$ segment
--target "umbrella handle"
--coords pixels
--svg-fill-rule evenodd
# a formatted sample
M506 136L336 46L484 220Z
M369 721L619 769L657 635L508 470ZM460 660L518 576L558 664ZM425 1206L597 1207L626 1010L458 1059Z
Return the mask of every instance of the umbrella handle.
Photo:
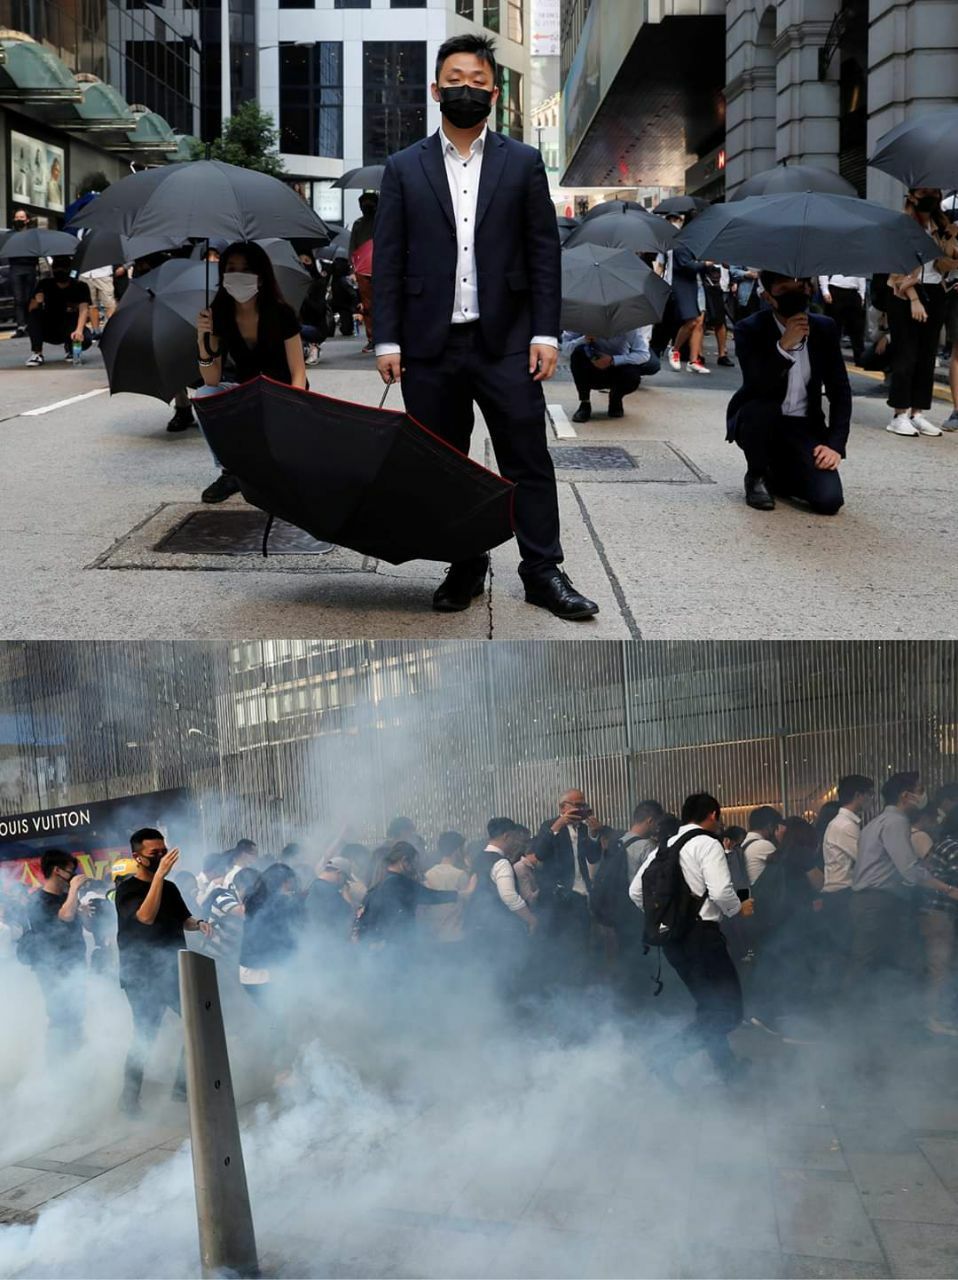
M392 381L387 383L378 407L381 409L384 407L390 389L392 385Z
M267 520L264 531L262 545L262 554L263 558L267 558L268 554L268 542L274 520L274 515L268 512Z

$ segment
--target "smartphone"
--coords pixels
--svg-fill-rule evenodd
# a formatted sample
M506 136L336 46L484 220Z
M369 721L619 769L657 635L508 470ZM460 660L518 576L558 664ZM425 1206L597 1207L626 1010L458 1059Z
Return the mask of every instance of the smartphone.
M750 890L746 889L739 889L736 890L739 900L743 902L749 900L750 896Z

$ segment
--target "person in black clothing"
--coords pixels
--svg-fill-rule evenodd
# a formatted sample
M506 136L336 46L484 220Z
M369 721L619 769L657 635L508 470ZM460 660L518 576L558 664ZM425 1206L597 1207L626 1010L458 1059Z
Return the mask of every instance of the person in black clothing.
M578 935L584 943L589 930L589 899L594 871L601 859L602 851L596 837L601 824L587 803L584 793L578 789L572 789L561 796L558 817L543 822L534 843L537 856L543 864L539 874L541 911L547 912L550 920L549 931Z
M194 396L213 394L261 376L303 389L308 388L299 321L292 307L283 299L269 255L257 243L236 243L228 247L219 261L219 287L208 309L201 312L197 319L199 369L204 384ZM203 493L203 502L220 503L240 490L237 479L224 471Z
M168 850L161 831L144 827L131 835L131 852L139 870L117 884L115 899L117 915L120 983L129 1001L133 1018L133 1042L126 1060L121 1107L128 1115L139 1113L145 1058L157 1034L165 1009L180 1013L177 952L185 947L184 930L201 930L207 939L212 931L208 922L193 917L176 887L168 878L179 860L179 849ZM184 1063L181 1056L172 1095L177 1099L185 1098Z
M383 853L380 865L356 919L356 933L359 938L378 944L394 944L407 945L412 941L417 907L458 901L460 891L431 890L418 880L418 854L415 847L401 840Z
M355 332L355 314L361 307L360 293L352 278L352 268L347 250L343 247L337 247L330 265L330 282L329 295L331 308L339 324L341 336L353 336Z
M46 850L41 857L42 888L31 896L28 909L28 920L32 935L33 954L31 960L45 998L48 1020L48 1045L50 1064L55 1064L62 1055L78 1048L83 1038L84 993L82 980L86 965L86 950L79 913L79 892L87 877L79 870L77 860L73 855L59 850Z
M265 996L263 989L273 980L275 969L280 968L292 957L298 947L300 931L304 918L296 873L285 863L274 863L263 872L257 884L245 901L246 914L240 956L241 978L248 993L256 998Z
M72 348L74 343L79 343L85 351L92 343L92 332L88 323L91 301L90 291L85 283L70 277L71 258L58 257L53 259L53 278L40 281L29 304L27 325L31 346L31 354L26 363L32 368L44 365L43 347L45 343L62 346L68 361L72 361Z
M352 877L350 864L346 858L334 857L327 860L310 887L306 900L306 912L314 942L347 941L354 913L342 893L347 883Z
M16 329L14 336L18 338L24 336L27 331L28 306L36 291L37 275L37 259L30 257L10 258L8 265L11 293L13 297ZM14 211L13 228L16 232L29 229L30 219L26 211L21 208Z
M300 261L309 274L311 282L300 308L301 334L303 342L309 347L304 361L308 368L319 363L322 344L330 336L328 291L329 285L329 275L325 268L318 265L312 253L300 254Z

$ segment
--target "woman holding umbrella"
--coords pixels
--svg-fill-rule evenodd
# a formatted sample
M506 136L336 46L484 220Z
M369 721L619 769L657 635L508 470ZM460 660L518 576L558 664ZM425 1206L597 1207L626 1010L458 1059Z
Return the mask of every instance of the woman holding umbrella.
M270 258L262 246L251 242L236 242L226 249L219 260L219 287L208 309L202 310L197 320L199 368L204 385L193 396L209 395L263 375L276 381L304 389L308 387L299 320L282 296ZM202 494L203 502L220 503L240 490L237 478L222 470L220 476ZM225 365L231 365L231 377L224 377Z
M931 408L936 354L946 306L946 284L958 268L958 232L941 209L941 190L917 186L908 191L904 209L941 249L941 258L923 264L906 275L889 275L891 294L888 304L888 320L891 339L892 359L888 404L893 408L893 418L886 429L895 434L910 436L941 436L941 430L926 418L923 411Z

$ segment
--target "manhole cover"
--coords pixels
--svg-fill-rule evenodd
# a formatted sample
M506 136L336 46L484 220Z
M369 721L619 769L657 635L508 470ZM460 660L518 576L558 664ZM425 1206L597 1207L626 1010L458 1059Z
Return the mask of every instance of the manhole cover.
M261 553L267 515L257 510L206 510L191 514L156 544L155 548L158 552L206 555L247 556ZM327 554L333 550L333 544L317 540L307 533L280 520L275 520L269 537L268 548L269 555L312 555Z
M563 470L586 471L629 470L635 468L636 464L632 456L624 449L619 447L594 445L581 447L571 446L550 449L556 467Z

